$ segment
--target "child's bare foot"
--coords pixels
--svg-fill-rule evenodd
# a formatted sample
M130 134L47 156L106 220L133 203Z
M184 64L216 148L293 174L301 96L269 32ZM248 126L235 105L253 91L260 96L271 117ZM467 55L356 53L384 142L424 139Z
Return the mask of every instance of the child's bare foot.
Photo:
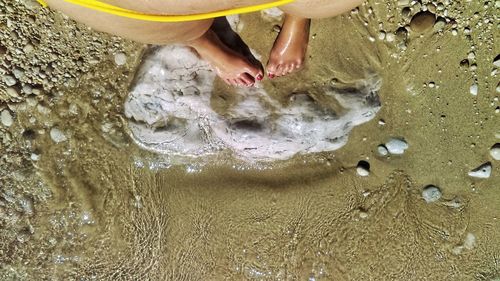
M247 58L226 46L212 30L210 30L201 37L189 43L199 54L204 59L210 63L220 78L224 80L227 84L235 86L246 86L248 87L254 85L256 80L263 80L263 73L262 66L252 64Z
M286 14L283 26L272 48L267 67L268 76L271 78L278 76L283 76L301 68L303 65L309 39L310 19L302 18Z

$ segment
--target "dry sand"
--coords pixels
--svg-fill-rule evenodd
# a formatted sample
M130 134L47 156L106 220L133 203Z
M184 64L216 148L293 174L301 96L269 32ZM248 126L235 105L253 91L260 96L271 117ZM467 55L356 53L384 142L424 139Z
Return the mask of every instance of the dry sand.
M490 153L490 148L500 141L498 66L494 64L499 51L497 18L499 1L451 1L408 4L404 1L370 1L345 16L314 22L307 68L300 73L263 84L277 101L298 90L311 91L325 85L348 85L374 72L383 80L380 95L383 106L374 120L354 129L347 144L340 150L298 157L264 168L245 165L229 159L221 163L172 165L159 155L141 150L129 137L122 109L145 46L93 32L50 11L40 10L33 0L0 0L0 141L0 280L493 280L500 280L500 164ZM267 53L276 34L271 23L258 14L242 16L242 36L259 54ZM409 146L402 155L380 156L377 147L393 138L403 139ZM493 165L489 179L471 178L467 173L485 163ZM235 91L216 81L214 93L230 98ZM370 174L363 178L356 173L359 160L370 163ZM439 16L436 22L423 12L410 23L411 17L426 9ZM216 99L211 102L218 111Z

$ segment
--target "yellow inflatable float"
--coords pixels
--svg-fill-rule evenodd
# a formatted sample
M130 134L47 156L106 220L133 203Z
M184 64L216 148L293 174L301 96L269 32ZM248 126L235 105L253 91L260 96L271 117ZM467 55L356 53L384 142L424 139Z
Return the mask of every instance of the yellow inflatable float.
M118 7L95 0L63 0L73 4L114 15L120 16L133 19L157 22L181 22L201 20L220 17L237 14L249 13L284 5L294 2L296 0L282 0L256 5L219 11L198 14L184 15L156 15L146 14ZM45 7L48 5L42 0L36 0Z

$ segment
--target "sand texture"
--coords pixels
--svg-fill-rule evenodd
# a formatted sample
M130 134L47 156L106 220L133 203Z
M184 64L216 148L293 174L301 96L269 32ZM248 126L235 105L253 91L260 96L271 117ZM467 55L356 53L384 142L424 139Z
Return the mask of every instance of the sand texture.
M500 163L497 156L500 139L500 111L498 1L367 1L359 8L336 18L313 21L306 68L295 75L262 82L256 89L233 89L214 77L208 66L181 47L144 46L90 30L30 0L0 0L0 280L473 280L496 281L500 279ZM276 34L280 14L272 11L229 18L231 25L265 64ZM290 126L308 123L324 129L318 132L311 127L291 131ZM365 97L376 93L377 103L367 103ZM188 59L179 61L171 57L177 52ZM340 139L324 142L332 133ZM205 136L199 130L208 123ZM177 142L175 136L189 137ZM338 125L346 131L331 129Z

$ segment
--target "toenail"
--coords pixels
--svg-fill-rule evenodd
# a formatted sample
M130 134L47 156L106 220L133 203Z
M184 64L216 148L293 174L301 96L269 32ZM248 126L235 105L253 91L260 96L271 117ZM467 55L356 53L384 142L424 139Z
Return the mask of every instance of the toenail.
M272 79L276 77L275 75L270 73L269 75L268 73L269 78L271 78Z
M258 74L256 77L257 80L260 81L264 78L263 77L261 74Z

